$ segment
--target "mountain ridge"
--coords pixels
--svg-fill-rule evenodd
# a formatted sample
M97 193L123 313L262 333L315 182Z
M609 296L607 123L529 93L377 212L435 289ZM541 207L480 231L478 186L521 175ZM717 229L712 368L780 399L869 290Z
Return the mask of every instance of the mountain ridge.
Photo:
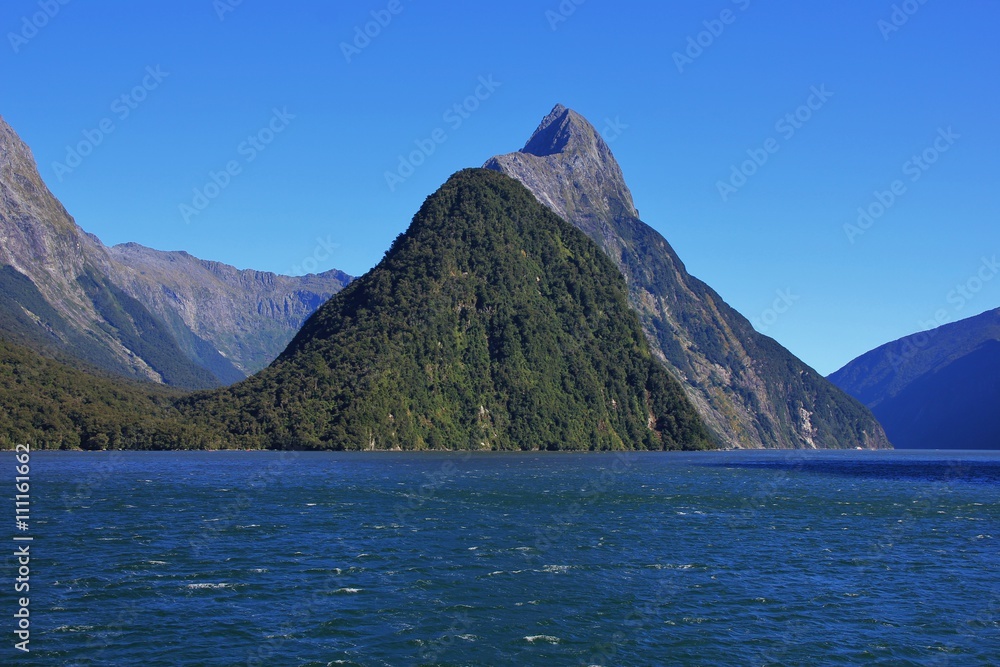
M773 340L756 332L748 320L729 306L712 288L691 275L664 237L640 220L622 171L606 143L585 117L559 104L544 119L520 151L491 158L483 167L507 174L523 183L543 204L587 234L614 260L629 285L631 302L656 353L685 385L688 395L709 427L732 448L880 448L891 447L880 425L863 405L839 390Z
M900 448L952 448L956 442L959 448L1000 449L1000 414L996 409L1000 399L1000 308L986 311L981 314L889 342L859 356L828 377L831 381L866 404L881 421L890 437Z
M169 384L174 377L185 388L204 388L235 382L262 368L277 356L308 316L352 279L338 270L298 278L236 268L181 253L160 252L133 243L107 248L96 235L83 231L44 183L31 150L0 116L0 264L26 277L59 318L47 313L48 328L30 308L8 296L0 316L0 331L46 354L67 355L125 376ZM38 306L38 298L12 275L3 274L20 296ZM144 337L158 340L163 352L142 343Z

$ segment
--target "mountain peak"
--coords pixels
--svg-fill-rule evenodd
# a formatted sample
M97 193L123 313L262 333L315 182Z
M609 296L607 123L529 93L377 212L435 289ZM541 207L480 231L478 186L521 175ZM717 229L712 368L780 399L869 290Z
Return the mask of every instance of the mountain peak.
M610 256L627 279L630 299L658 356L685 383L688 396L693 400L707 424L731 447L889 447L883 431L867 409L831 385L771 339L760 335L709 286L690 275L665 238L640 220L620 168L604 138L584 117L563 105L555 105L521 151L491 158L485 166L509 175L527 187L540 202L584 232Z
M241 446L276 445L284 441L325 448L366 449L589 449L598 450L704 448L714 445L677 380L653 358L636 315L628 307L626 281L594 242L543 206L518 182L488 170L462 170L426 200L406 232L397 239L378 265L325 304L306 324L278 360L263 373L228 391L195 399L196 415L220 415ZM316 419L299 419L300 414L317 415Z
M544 157L564 152L572 141L579 143L595 135L594 129L583 117L558 103L551 112L545 117L524 147L520 152L534 155L540 157Z
M580 114L558 103L543 120L521 151L492 158L484 166L489 169L506 173L525 184L541 202L566 219L571 219L579 211L597 212L599 217L606 215L614 217L639 217L620 167L607 144L595 127Z

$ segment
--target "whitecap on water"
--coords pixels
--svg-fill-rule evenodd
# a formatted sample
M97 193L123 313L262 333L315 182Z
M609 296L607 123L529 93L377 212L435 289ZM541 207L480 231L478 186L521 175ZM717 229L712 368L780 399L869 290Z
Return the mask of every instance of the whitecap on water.
M558 637L545 635L537 635L533 636L525 636L524 640L531 643L543 642L553 644L557 644L561 641Z
M543 572L554 573L563 573L568 571L572 566L564 565L545 565L542 569Z
M55 628L54 632L87 632L93 630L93 626L83 625L69 626L71 625L63 625Z
M212 589L233 588L233 584L225 583L197 583L193 584L188 584L186 588L193 589Z

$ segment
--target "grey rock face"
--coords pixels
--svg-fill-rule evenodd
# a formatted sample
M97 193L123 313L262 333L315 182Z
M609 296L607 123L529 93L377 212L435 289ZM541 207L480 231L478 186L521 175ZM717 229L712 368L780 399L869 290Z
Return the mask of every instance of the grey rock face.
M199 339L211 342L216 350L245 376L260 370L278 356L309 316L350 281L351 277L338 270L298 278L251 270L240 270L226 264L198 259L185 252L163 252L130 243L112 247L107 250L115 262L110 268L111 279L163 320L181 341L183 350L197 359L199 355L194 342L184 333L189 330Z
M299 278L236 268L219 263L201 260L181 252L161 252L133 244L107 248L94 236L83 231L45 185L30 150L0 117L0 264L28 277L45 300L68 325L72 335L39 322L39 334L34 340L104 369L132 377L165 383L164 364L178 367L187 385L196 387L235 382L265 366L280 353L305 321L318 307L352 279L338 270ZM123 321L135 337L155 338L161 347L155 362L122 332ZM93 278L114 288L95 303ZM109 308L127 312L114 324L109 321ZM34 314L17 312L19 322Z
M631 305L638 313L653 348L683 384L702 417L718 437L733 448L884 448L890 446L880 425L866 408L831 384L770 338L760 335L708 285L690 275L665 238L640 220L621 170L605 141L590 123L575 112L558 104L546 117L521 151L492 158L483 165L519 180L544 204L592 237L617 264L629 283Z

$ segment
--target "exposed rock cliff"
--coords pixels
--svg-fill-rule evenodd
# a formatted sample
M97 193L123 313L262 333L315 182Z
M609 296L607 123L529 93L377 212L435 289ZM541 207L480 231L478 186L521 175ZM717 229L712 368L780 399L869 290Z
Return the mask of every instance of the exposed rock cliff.
M613 259L628 282L632 307L637 311L653 348L685 385L687 393L710 428L729 446L744 448L881 448L890 446L881 427L865 407L835 387L773 340L760 334L705 283L690 275L668 242L659 233L641 221L620 168L605 141L586 119L559 104L544 120L521 151L492 158L484 166L507 174L522 182L544 204L589 235Z
M95 236L85 233L45 186L30 150L0 117L0 263L4 288L0 318L0 332L18 342L124 375L180 386L196 388L234 382L265 366L282 351L308 316L351 279L339 271L296 278L255 271L241 271L221 263L201 261L184 253L164 253L132 244L107 249Z

